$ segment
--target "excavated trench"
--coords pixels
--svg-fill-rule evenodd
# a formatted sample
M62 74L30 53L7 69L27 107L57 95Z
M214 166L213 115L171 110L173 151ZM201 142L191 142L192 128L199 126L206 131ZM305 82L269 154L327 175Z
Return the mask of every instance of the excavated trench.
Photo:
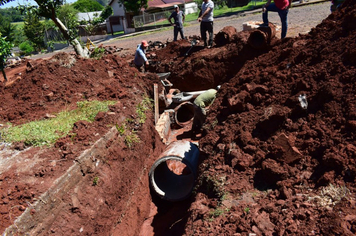
M189 215L188 210L194 200L191 196L198 174L198 166L200 162L199 155L207 155L193 151L199 146L199 141L191 136L191 127L195 114L193 103L196 96L207 89L213 88L230 80L246 62L269 51L271 42L276 34L273 24L269 29L262 31L258 30L237 33L234 27L226 27L215 36L216 46L209 51L201 47L189 47L186 42L174 42L165 49L160 50L157 55L159 63L153 63L151 71L161 73L168 69L171 75L168 79L173 85L168 93L163 88L160 97L166 97L169 102L160 102L166 104L166 108L161 108L161 121L166 125L156 125L157 130L163 140L171 140L166 142L168 146L165 151L153 165L150 171L150 188L151 196L157 212L150 223L153 228L155 235L181 235L184 231ZM176 62L173 67L169 59L162 60L166 54L176 51L177 55L174 59ZM195 63L199 57L208 68L203 69ZM205 82L197 83L198 78L203 76ZM174 102L177 95L181 95L180 102ZM179 68L189 65L189 69L185 70ZM215 197L220 193L209 193ZM214 71L217 63L219 68ZM184 148L185 144L192 147ZM197 93L194 97L189 95ZM231 53L226 53L227 48ZM166 131L168 125L170 130ZM205 71L208 77L204 76ZM204 183L210 186L211 183ZM177 94L177 90L181 92Z
M128 235L168 235L182 235L189 216L188 210L193 200L191 194L199 175L198 168L203 153L199 153L199 139L193 138L190 131L195 112L192 103L195 97L181 103L159 102L166 105L160 113L162 127L157 130L157 124L153 124L154 117L149 116L150 122L146 122L141 133L148 137L141 145L148 147L142 150L136 145L134 149L126 147L127 141L118 131L118 126L135 112L132 103L123 101L128 95L127 88L133 91L135 96L152 89L143 85L132 68L128 70L122 62L115 57L102 62L78 61L77 68L67 69L44 62L27 65L27 79L19 80L19 84L9 88L18 94L13 99L28 96L18 88L28 87L28 94L41 94L37 92L43 90L42 94L46 94L46 102L57 105L61 98L55 96L67 96L74 101L84 94L89 98L103 97L103 99L114 98L123 100L112 107L109 114L100 114L95 121L104 129L99 132L94 130L95 126L82 122L75 125L77 136L66 138L58 143L52 154L42 154L35 148L25 151L33 153L27 157L30 163L35 160L31 156L34 152L42 160L33 166L37 176L43 178L37 194L27 184L37 183L32 178L23 184L16 183L17 179L12 176L20 174L18 166L14 164L1 178L3 189L8 187L8 195L3 197L11 201L18 190L19 207L15 209L16 220L12 217L5 219L4 235L13 235L30 233L34 235L69 234L109 232L116 236L125 231ZM186 41L177 41L158 51L153 59L160 63L152 63L151 73L172 72L168 80L173 84L173 88L185 92L203 91L226 83L239 71L246 62L269 51L269 45L258 49L249 43L249 33L236 31L233 27L226 27L216 35L215 46L209 50L198 46L193 47ZM157 132L167 146L155 144L158 140L152 133ZM33 102L32 107L43 107L43 97ZM91 82L80 82L82 72ZM81 147L78 149L71 144L71 139L76 140ZM116 71L129 70L129 74L122 76ZM164 98L166 89L160 86L159 92ZM76 83L82 83L83 91L76 89ZM118 125L107 132L107 127L115 123ZM49 174L60 168L60 175ZM102 81L97 81L98 73L102 73ZM136 87L130 84L124 89L124 83L136 83ZM32 176L34 170L22 171ZM83 88L87 86L92 89L90 94ZM68 75L79 76L67 81ZM130 124L133 130L137 129L136 124ZM50 87L54 92L45 91ZM146 79L151 80L150 75L146 75ZM37 114L40 118L45 112ZM13 183L7 183L13 177ZM20 191L29 191L26 195ZM58 85L58 92L53 89ZM137 158L143 155L148 158ZM218 194L211 191L212 196ZM98 183L101 188L95 188ZM70 93L77 94L71 97Z

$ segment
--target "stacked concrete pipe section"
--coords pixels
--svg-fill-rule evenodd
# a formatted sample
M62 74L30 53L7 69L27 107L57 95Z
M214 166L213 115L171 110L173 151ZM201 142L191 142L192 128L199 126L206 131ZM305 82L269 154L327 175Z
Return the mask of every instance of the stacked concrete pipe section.
M180 140L170 144L153 165L150 170L149 175L150 184L153 191L161 198L168 201L180 201L189 197L194 187L197 176L197 171L199 155L199 149L194 143L184 140Z
M192 123L193 119L195 115L195 111L194 104L188 101L189 102L184 102L180 104L174 109L175 113L175 121L179 126L183 127L191 123Z
M251 46L256 49L261 49L265 48L269 46L272 38L275 37L276 31L276 26L271 23L270 22L268 26L263 26L259 27L255 30L251 32L249 38L248 37L248 42L250 45Z

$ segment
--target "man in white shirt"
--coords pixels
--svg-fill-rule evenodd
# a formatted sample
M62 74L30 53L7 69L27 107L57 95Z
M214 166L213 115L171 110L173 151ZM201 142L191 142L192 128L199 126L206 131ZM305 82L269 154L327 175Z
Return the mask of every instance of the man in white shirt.
M209 48L212 47L213 41L213 15L214 3L210 0L203 0L201 10L199 14L198 21L202 23L200 25L201 37L204 43L204 46ZM208 32L209 36L209 41L207 42L206 32Z

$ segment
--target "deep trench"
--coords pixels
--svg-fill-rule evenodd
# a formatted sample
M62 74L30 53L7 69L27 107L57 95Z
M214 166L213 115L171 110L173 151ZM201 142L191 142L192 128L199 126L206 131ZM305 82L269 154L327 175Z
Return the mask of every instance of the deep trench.
M186 227L188 227L186 224L190 216L189 209L194 200L194 194L191 194L186 200L172 202L160 198L150 184L150 191L153 203L157 208L158 213L155 215L151 225L153 227L155 235L183 235ZM228 77L217 76L213 78L214 84L213 86L227 82L236 75L245 63L245 62L268 52L270 48L262 50L254 50L251 46L246 43L243 47L240 47L240 51L229 54L230 58L226 58L226 65L222 73ZM176 115L176 119L183 125L190 122L188 122L194 115L194 110L189 106L182 106L180 112ZM189 79L195 76L194 72L191 74L185 74L184 86L182 88L180 83L172 83L178 85L178 89L194 87L197 91L207 89L205 88L201 88L195 84L194 80ZM200 192L206 192L203 185L208 188L209 183L207 183L198 171L195 181L195 188L193 192L197 193ZM156 63L151 72L156 73L162 72L164 69L160 63ZM172 79L174 81L177 79L175 71L171 71L171 76L168 80ZM199 162L200 164L204 156L208 155L200 152ZM208 196L213 198L218 197L213 193L209 193ZM195 52L199 51L199 47L197 47L190 51ZM198 179L201 179L201 184L197 186ZM239 54L239 58L235 56ZM187 50L185 47L183 51Z

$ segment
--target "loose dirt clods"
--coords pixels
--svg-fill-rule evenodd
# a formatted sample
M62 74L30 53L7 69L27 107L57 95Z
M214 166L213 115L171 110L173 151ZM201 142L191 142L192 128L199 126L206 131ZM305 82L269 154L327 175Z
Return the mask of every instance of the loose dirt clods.
M58 61L37 60L22 64L21 78L16 75L0 85L0 119L2 124L9 122L16 125L46 118L46 114L52 114L68 108L74 109L78 101L91 100L117 100L116 104L109 106L109 111L98 113L93 122L79 121L73 125L73 136L65 136L48 148L27 147L24 143L14 143L11 148L1 144L1 160L9 164L0 174L0 230L11 235L83 235L324 235L356 235L355 183L356 171L356 141L355 83L356 13L355 0L347 0L340 9L332 14L309 33L298 37L272 40L269 48L258 50L248 45L246 32L237 32L225 45L208 49L195 44L188 56L184 56L191 46L187 41L171 42L164 48L156 50L150 73L144 74L129 66L130 56L121 57L113 52L99 60L85 60L77 57L74 66L64 68ZM197 185L189 199L174 203L162 201L150 193L148 171L165 147L155 130L153 112L147 109L138 115L136 109L146 94L153 99L153 83L160 83L156 73L171 72L169 79L179 91L197 91L222 86L214 103L209 109L204 132L199 141L200 157ZM140 141L126 145L124 136L133 131ZM306 109L301 107L298 96L306 94L308 105ZM186 131L176 138L190 139L190 132ZM66 176L75 173L76 182L71 182ZM60 187L66 191L54 191L52 186ZM143 114L147 115L144 123L139 121Z

